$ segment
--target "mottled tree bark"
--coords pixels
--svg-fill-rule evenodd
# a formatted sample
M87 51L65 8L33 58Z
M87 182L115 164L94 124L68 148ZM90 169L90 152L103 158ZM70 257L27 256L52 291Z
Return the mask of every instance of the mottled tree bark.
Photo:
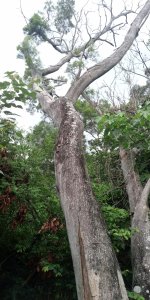
M129 201L131 216L131 225L133 232L131 239L131 254L132 258L133 280L133 289L138 292L145 297L146 300L150 299L150 226L149 211L148 198L150 191L150 178L143 189L140 181L139 174L135 170L135 166L134 155L132 151L127 151L123 149L120 149L120 153L122 169L125 181Z
M85 165L82 148L83 124L78 113L75 110L71 102L64 101L61 106L62 114L63 118L60 127L59 137L57 142L55 158L57 186L59 191L62 207L64 212L72 256L75 273L77 290L79 300L89 300L93 299L98 300L115 300L128 299L118 264L105 228L105 224L100 212L99 207L93 196Z

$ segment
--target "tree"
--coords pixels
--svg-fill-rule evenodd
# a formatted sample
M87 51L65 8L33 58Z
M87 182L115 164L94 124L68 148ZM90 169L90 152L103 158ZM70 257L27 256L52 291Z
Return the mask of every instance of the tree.
M117 110L113 107L110 109L111 113L108 113L99 118L99 122L98 127L100 132L104 131L102 139L105 147L108 147L109 151L113 151L120 152L121 165L128 197L130 210L132 234L131 237L131 251L133 274L133 288L136 290L147 299L149 298L149 282L150 278L149 269L149 199L150 188L149 169L149 164L146 157L149 155L149 129L150 131L149 122L150 118L149 93L149 80L145 86L136 86L132 89L131 98L126 105L121 105ZM133 91L134 93L134 107L133 104Z
M147 299L149 298L150 282L149 262L150 252L149 248L150 246L150 232L149 209L150 180L149 174L148 173L143 182L140 177L140 173L138 169L136 160L138 156L141 157L145 152L149 154L149 133L150 107L149 96L150 98L149 89L149 81L145 86L141 87L135 87L134 96L134 114L132 118L131 117L132 134L130 132L130 138L134 134L132 142L130 140L128 147L124 149L120 143L120 153L121 165L124 177L127 192L129 201L131 218L131 226L135 231L131 238L131 249L133 272L133 287L136 289ZM133 92L129 104L133 106ZM140 98L137 96L144 90ZM137 135L140 137L137 140Z
M125 9L117 15L114 12L112 4L109 7L103 0L99 6L99 10L103 8L105 21L104 25L101 23L96 31L91 32L86 13L85 27L88 38L85 42L81 44L82 39L80 27L82 12L77 16L75 13L74 2L60 0L55 8L51 2L46 2L45 8L46 16L42 14L34 14L23 31L28 34L19 50L23 52L28 66L28 73L33 79L33 86L36 91L39 102L43 110L53 121L59 128L58 140L56 145L55 158L55 168L57 187L65 217L67 229L74 267L77 289L78 299L102 299L113 300L128 299L122 278L119 266L107 234L105 223L93 195L84 160L82 139L83 131L83 122L78 113L75 109L74 105L78 98L90 84L103 75L119 63L130 47L137 36L142 26L148 17L150 9L150 1L147 1L141 10L137 14L125 36L124 40L118 48L108 57L96 63L86 70L85 62L87 58L90 60L91 51L93 56L94 47L102 42L113 44L107 37L107 34L112 34L114 45L116 44L116 30L125 25L129 14L134 11ZM73 81L64 97L58 97L54 99L43 86L41 78L58 71L65 63L69 63L72 59L73 63L71 67ZM63 55L56 65L40 70L40 65L35 52L34 43L48 42L52 48ZM116 22L124 17L125 23Z

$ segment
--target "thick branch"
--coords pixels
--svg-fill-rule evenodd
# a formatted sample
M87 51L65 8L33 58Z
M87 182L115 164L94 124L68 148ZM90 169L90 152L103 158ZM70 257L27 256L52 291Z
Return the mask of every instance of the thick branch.
M44 112L51 118L55 126L59 127L60 124L62 119L61 114L60 105L61 101L61 97L60 99L56 99L54 100L52 96L45 90L42 88L36 83L37 79L37 78L34 77L35 80L34 85L34 90L36 91L37 97L43 111Z
M106 73L110 70L116 65L117 65L127 52L131 46L133 42L137 36L141 27L146 20L150 12L150 0L148 0L142 9L136 17L131 25L129 30L128 31L122 44L121 45L112 55L105 59L101 62L90 68L71 86L66 95L67 98L73 100L71 101L75 101L89 85L94 81Z
M71 57L72 59L75 55L71 52L69 53L61 59L60 60L56 65L49 66L49 67L44 69L43 71L42 69L42 76L46 76L47 75L55 72L59 70L63 65L71 60Z

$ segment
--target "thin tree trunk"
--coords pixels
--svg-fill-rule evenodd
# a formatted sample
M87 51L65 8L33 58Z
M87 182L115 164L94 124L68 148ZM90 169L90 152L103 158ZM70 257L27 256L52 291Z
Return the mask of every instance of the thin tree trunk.
M128 299L118 264L105 228L105 224L99 210L99 208L93 196L83 157L82 148L83 124L78 113L75 110L72 103L63 101L61 109L63 117L60 128L59 136L56 148L55 158L57 186L59 191L62 206L65 216L67 229L71 250L75 274L78 298L80 300L115 300Z
M131 219L131 224L133 232L131 239L131 255L132 259L133 279L133 289L138 292L145 297L145 300L150 299L150 226L149 213L148 198L150 190L150 178L143 189L140 180L139 175L134 169L134 158L132 152L128 152L124 149L120 149L120 153L122 169L126 185L127 193L128 193L129 201L131 215L132 221Z
M126 186L127 193L129 198L129 202L130 210L131 215L134 214L135 209L136 205L138 202L143 190L139 176L140 175L136 172L135 171L135 162L134 153L131 151L127 151L124 149L120 148L121 167L122 167L123 174Z
M136 231L135 232L132 237L131 240L132 266L133 264L133 287L139 287L139 292L141 289L141 293L145 298L145 300L146 300L150 299L150 227L149 212L149 208L147 204L142 202L144 201L145 196L145 192L149 184L149 188L150 186L150 181L149 181L143 190L139 203L136 206L134 214L132 221L132 229Z

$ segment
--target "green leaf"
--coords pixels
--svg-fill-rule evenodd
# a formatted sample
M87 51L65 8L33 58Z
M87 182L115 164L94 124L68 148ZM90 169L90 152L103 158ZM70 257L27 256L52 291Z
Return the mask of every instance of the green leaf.
M129 299L141 300L145 300L146 299L142 296L134 292L127 291L127 292Z
M2 90L6 89L9 85L10 87L10 82L6 81L2 81L4 82L0 82L0 89L4 89Z
M3 112L7 115L20 116L18 114L14 113L13 113L10 111L5 111Z

